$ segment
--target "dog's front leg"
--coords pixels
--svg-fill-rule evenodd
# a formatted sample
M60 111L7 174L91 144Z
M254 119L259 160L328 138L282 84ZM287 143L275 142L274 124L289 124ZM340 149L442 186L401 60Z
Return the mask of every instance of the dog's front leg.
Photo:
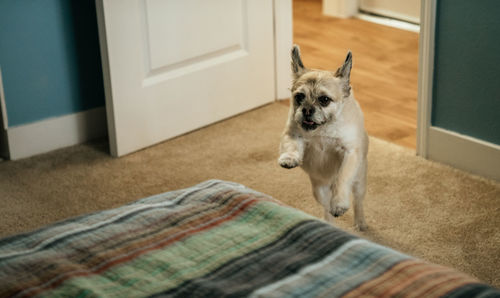
M280 145L280 156L278 160L279 165L283 167L290 169L299 166L302 162L303 155L304 151L304 143L301 137L297 136L293 136L285 132L282 137Z
M333 216L337 217L342 215L349 209L350 203L350 196L352 188L352 184L359 166L360 154L358 150L352 149L345 152L344 156L337 180L337 183L334 184L332 189L334 194L330 203L330 212Z
M330 212L330 204L332 196L332 190L330 184L322 180L313 178L315 177L310 176L311 185L312 185L313 194L316 200L324 209L324 218L327 222L334 223L334 218Z

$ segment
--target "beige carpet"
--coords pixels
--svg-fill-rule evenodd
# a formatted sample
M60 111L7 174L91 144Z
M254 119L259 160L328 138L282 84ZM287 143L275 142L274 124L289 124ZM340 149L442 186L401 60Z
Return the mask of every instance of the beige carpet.
M321 216L323 211L313 200L308 179L300 169L289 170L281 169L276 163L279 138L289 109L282 104L274 103L119 159L112 159L107 152L107 141L101 140L14 162L0 162L0 236L30 230L58 220L93 211L115 207L146 196L189 186L205 180L214 178L234 181L271 195L284 202L311 214ZM368 191L365 206L370 230L360 235L410 254L437 263L448 265L473 275L486 282L500 287L500 184L461 172L439 164L429 162L415 156L415 152L371 137L369 157ZM353 220L351 211L339 219L338 224L343 229L352 230Z

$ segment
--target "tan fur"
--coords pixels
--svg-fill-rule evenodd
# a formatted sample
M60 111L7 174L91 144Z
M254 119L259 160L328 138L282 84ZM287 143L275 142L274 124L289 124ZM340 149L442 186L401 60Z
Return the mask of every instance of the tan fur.
M302 64L299 48L295 45L292 51L292 68L294 75L289 115L280 143L280 155L278 162L283 168L293 168L299 166L309 175L315 199L324 207L326 220L330 221L346 212L350 205L350 196L353 195L355 224L358 229L363 230L367 228L362 205L366 188L368 137L364 128L364 121L362 112L352 93L349 80L352 63L350 51L344 64L335 72L308 69ZM322 96L325 103L325 95L329 100L327 105L320 102Z

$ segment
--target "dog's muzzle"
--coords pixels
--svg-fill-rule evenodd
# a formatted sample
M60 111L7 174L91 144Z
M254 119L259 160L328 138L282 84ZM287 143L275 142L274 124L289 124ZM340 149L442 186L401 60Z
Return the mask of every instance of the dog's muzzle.
M306 130L313 130L317 128L320 125L310 119L306 118L305 117L301 124L302 128Z
M318 124L311 119L311 118L315 111L315 109L313 106L309 106L307 107L303 107L302 109L303 119L301 124L304 129L307 130L313 130L317 128L318 126Z

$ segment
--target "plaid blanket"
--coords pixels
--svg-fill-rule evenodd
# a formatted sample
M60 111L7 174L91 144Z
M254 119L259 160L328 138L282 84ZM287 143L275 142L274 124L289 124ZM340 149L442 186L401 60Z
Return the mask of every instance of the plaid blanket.
M500 292L466 275L445 267L427 263L354 236L292 208L284 206L272 198L238 184L215 180L211 180L195 186L150 197L119 208L83 216L55 224L30 233L10 237L0 240L0 296L129 297L157 296L180 297L223 297L227 296L274 297L359 297L363 296L466 297L500 297Z

